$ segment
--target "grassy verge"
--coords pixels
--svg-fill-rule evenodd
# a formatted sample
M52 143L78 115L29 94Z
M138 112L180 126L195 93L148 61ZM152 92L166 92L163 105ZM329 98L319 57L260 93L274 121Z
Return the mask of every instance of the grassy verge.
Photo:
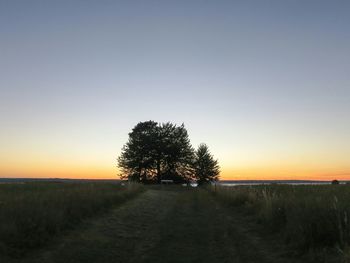
M110 183L46 183L32 182L34 183L14 184L8 184L0 185L0 253L15 256L20 256L29 250L41 247L53 237L68 229L72 228L86 218L101 213L141 192L143 188L137 185L122 186Z
M349 256L350 232L350 208L349 204L350 196L350 185L344 185L302 186L280 185L271 185L267 186L249 186L227 187L219 187L212 189L218 199L230 205L242 207L256 218L256 220L262 224L272 232L279 233L285 243L292 247L301 254L320 253L330 253L329 251L340 254L345 258Z

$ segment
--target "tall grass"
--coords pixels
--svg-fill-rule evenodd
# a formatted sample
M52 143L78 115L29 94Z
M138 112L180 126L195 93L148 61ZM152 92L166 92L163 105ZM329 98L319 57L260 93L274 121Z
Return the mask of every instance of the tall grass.
M32 182L21 184L6 184L0 185L0 253L10 255L21 255L30 249L37 248L43 245L54 236L65 230L72 228L85 218L93 216L106 210L117 204L122 202L135 195L142 190L141 186L135 185L130 185L125 187L110 183L50 183Z
M272 231L279 232L286 242L295 248L305 252L308 250L330 248L336 248L341 251L347 248L350 242L350 185L327 185L309 186L275 185L262 186L217 187L215 192L218 198L230 205L243 207L257 218L257 220L263 224Z

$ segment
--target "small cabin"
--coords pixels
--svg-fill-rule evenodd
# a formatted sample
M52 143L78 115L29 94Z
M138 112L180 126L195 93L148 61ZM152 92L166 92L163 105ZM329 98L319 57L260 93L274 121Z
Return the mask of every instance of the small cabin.
M174 180L161 180L161 184L165 184L166 185L175 183L174 182Z

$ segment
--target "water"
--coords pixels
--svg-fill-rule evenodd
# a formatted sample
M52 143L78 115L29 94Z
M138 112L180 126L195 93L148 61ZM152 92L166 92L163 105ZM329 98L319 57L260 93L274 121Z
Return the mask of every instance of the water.
M241 186L248 185L246 186L259 185L268 185L275 184L294 185L329 185L332 183L329 181L224 181L222 182L218 182L217 185L224 186L231 186L229 187L236 186ZM338 182L341 184L345 184L347 182Z

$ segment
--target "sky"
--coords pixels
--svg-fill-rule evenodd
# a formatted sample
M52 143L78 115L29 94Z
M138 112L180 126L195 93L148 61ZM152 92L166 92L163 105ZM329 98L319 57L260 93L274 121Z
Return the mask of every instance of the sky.
M36 1L0 0L0 177L117 178L116 160L132 129L138 122L149 120L185 124L194 148L204 141L220 162L222 179L310 179L317 180L350 179L350 1L268 0L260 1L140 0L114 1L110 0Z

